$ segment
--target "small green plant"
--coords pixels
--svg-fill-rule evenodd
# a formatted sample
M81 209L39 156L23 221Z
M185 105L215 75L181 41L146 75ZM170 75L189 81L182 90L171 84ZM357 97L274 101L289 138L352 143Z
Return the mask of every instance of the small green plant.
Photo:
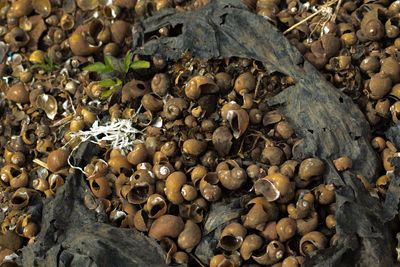
M61 67L53 63L53 51L50 51L49 54L49 56L44 56L44 58L45 62L37 64L33 64L30 68L30 69L41 68L47 72L50 72L54 70L54 69L58 69Z
M101 74L106 74L117 70L119 78L111 79L110 78L102 80L96 83L101 87L110 88L109 90L105 91L101 94L101 97L107 97L111 95L115 91L116 87L125 83L126 83L127 75L130 69L142 69L150 67L150 62L143 60L132 61L133 55L134 54L130 53L125 57L122 68L119 63L116 67L112 62L110 57L106 55L104 57L104 63L100 62L96 62L83 68L85 70L91 72L98 72Z

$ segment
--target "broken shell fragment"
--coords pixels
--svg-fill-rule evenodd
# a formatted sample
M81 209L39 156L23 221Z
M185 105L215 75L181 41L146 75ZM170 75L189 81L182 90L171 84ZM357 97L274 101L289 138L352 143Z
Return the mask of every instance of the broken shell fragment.
M348 157L341 157L333 161L334 164L336 169L339 171L342 171L353 168L352 167L352 160Z
M301 255L306 256L313 251L325 248L328 242L326 237L320 232L315 231L307 234L302 237L300 241L300 246L299 248Z
M267 179L258 179L254 184L255 193L258 195L263 195L267 200L271 202L276 200L280 197L280 193L278 189L276 188L272 182Z
M38 96L37 96L35 100L35 103L38 108L40 108L45 111L46 114L49 119L53 120L57 114L57 112L58 106L57 101L54 96L46 94L42 94Z

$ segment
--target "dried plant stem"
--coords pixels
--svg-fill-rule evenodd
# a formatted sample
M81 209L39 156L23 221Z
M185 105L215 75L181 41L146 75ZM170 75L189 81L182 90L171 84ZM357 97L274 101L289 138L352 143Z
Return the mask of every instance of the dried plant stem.
M49 168L47 164L47 163L44 162L37 158L33 159L33 162L46 169L49 170Z
M337 5L336 6L335 11L332 17L331 16L331 21L334 22L335 22L336 18L342 3L342 0L339 0Z
M328 2L321 7L321 9L320 9L314 13L302 20L298 22L282 33L285 34L286 34L294 29L300 25L316 16L324 11L326 7L328 7L336 3L339 0L335 0Z

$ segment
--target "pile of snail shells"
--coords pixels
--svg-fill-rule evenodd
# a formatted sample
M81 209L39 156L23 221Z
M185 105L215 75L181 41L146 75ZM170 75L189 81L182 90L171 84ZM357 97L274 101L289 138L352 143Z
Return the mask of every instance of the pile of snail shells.
M338 238L335 232L335 199L334 186L321 184L311 190L305 189L310 182L304 182L313 177L321 176L325 169L323 162L315 158L310 158L301 162L295 178L284 175L278 168L271 167L267 175L254 181L255 196L245 204L247 212L242 218L240 222L231 222L223 229L219 241L219 246L223 253L215 255L210 262L210 266L239 266L246 261L252 260L261 265L276 266L299 266L305 261L305 257L314 251L334 245ZM255 165L250 165L247 171L259 173Z
M319 230L313 225L309 225L304 221L319 222L326 218L325 211L318 216L313 206L325 205L327 210L333 208L330 204L335 200L332 186L320 186L312 193L302 188L320 183L324 168L322 161L312 158L300 162L291 159L291 151L297 140L293 129L276 110L271 110L264 104L258 104L254 99L265 93L265 87L254 94L256 86L255 70L248 66L237 73L218 72L201 75L196 72L202 65L193 64L194 70L183 84L174 84L177 73L156 73L149 83L133 79L122 87L121 94L122 103L108 108L110 120L131 119L138 126L143 128L143 143L137 144L131 152L108 148L104 155L92 159L84 168L88 183L95 198L89 194L85 196L85 205L92 210L104 210L108 215L110 221L114 226L135 228L156 239L167 253L167 263L183 263L189 259L188 255L202 239L202 226L210 204L219 201L233 192L246 193L254 185L256 196L246 204L249 213L243 216L242 227L262 232L267 224L284 216L278 214L294 214L290 222L299 223L302 235ZM309 203L310 209L297 216L296 205L306 192L316 200ZM145 111L137 116L132 101L142 104ZM270 217L254 218L270 208L276 212ZM85 125L70 122L69 131L84 129ZM333 235L332 227L324 232L325 239ZM151 123L161 117L163 124L158 127ZM242 158L236 153L244 141ZM320 196L333 195L332 200L321 200ZM249 137L254 130L254 137ZM249 149L253 144L256 149ZM81 126L73 129L75 124Z

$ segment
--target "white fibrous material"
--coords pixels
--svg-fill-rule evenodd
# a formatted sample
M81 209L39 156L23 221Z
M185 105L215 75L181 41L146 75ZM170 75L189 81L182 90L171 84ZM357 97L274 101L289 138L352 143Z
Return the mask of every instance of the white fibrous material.
M90 129L85 131L79 131L74 133L70 133L71 139L72 140L78 137L81 143L88 141L99 145L105 142L114 149L118 149L125 155L134 149L134 146L139 143L143 143L143 140L138 136L144 133L137 129L132 126L132 121L127 119L118 120L110 121L103 125L99 125L99 121L95 121ZM78 169L85 173L81 168L74 166L70 163L70 158L73 153L79 146L76 146L69 156L68 161L69 165L73 168Z

